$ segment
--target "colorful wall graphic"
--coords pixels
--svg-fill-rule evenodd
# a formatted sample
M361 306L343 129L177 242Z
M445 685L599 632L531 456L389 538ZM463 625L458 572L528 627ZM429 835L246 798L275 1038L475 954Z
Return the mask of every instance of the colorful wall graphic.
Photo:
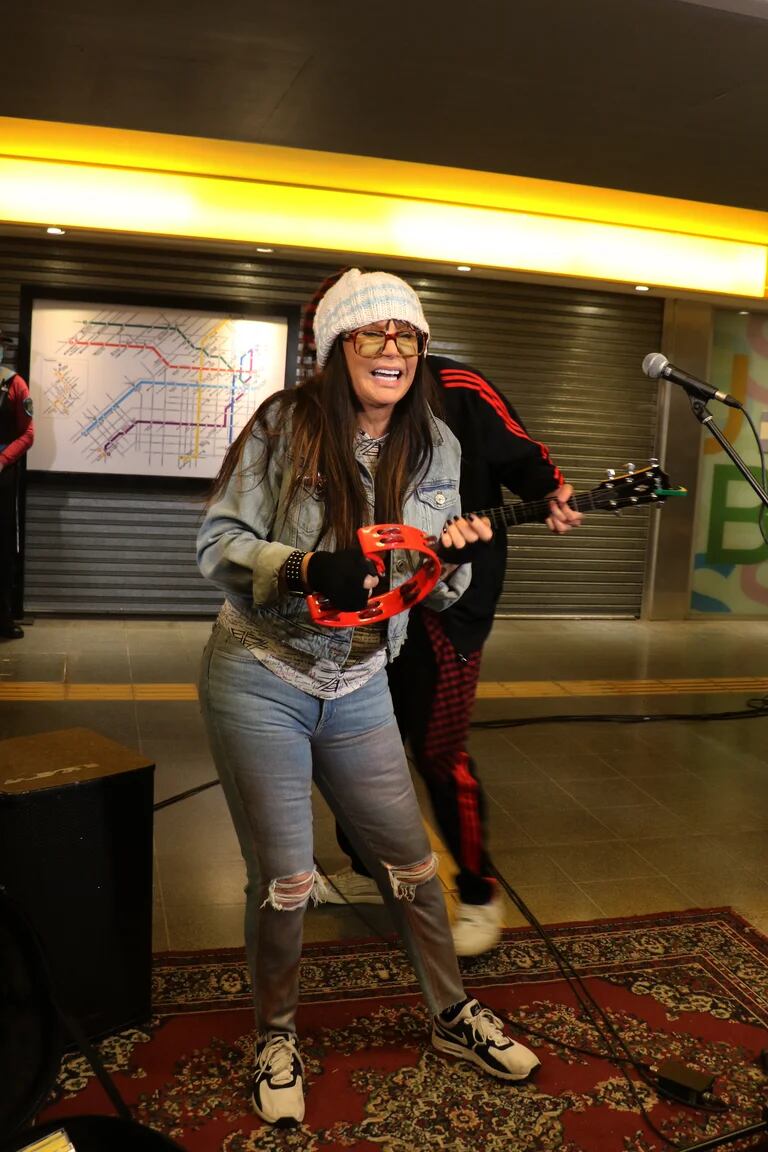
M768 615L768 549L757 527L759 500L711 434L703 432L702 459L697 506L691 608L695 613L728 613L750 617ZM768 317L764 314L745 315L722 311L714 314L713 351L710 383L736 396L747 410L759 434L764 452L768 450ZM712 401L709 406L718 425L762 484L757 447L748 421L739 411ZM764 521L768 532L768 513Z
M35 407L36 436L27 460L31 469L112 474L214 476L226 451L261 400L285 386L287 319L255 319L186 309L100 305L40 299L33 304L31 343L30 385Z

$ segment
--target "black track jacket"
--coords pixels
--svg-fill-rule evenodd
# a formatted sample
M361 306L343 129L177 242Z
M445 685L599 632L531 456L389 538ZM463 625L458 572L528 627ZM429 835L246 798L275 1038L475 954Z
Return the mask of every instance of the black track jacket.
M462 510L466 512L483 510L503 504L502 486L525 500L538 500L552 492L565 482L561 472L550 459L547 447L531 438L513 407L483 375L467 365L439 356L428 355L427 363L438 384L444 419L461 444L462 458L460 487ZM495 608L503 586L507 549L506 532L495 531L492 543L472 560L472 583L455 605L440 613L440 620L455 648L464 655L481 648L492 627Z

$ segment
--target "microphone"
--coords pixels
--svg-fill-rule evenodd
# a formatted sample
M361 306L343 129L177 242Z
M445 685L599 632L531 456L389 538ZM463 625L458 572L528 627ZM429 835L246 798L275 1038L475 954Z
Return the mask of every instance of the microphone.
M654 380L661 378L681 386L690 394L706 401L714 399L732 407L741 408L742 406L735 396L721 391L672 365L661 352L647 354L642 363L642 370L650 378Z

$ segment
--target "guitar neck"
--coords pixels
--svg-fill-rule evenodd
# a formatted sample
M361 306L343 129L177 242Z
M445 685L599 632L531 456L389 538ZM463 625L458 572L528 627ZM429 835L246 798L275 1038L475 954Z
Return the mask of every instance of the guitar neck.
M542 499L534 501L509 504L479 511L474 514L487 517L494 529L509 526L518 526L530 523L543 523L550 514L550 499ZM602 506L595 500L596 492L588 492L575 495L568 501L568 506L577 511L594 511Z

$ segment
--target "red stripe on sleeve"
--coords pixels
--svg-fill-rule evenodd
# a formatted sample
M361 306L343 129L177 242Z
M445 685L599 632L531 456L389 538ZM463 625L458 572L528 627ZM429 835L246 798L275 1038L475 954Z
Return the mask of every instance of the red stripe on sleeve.
M467 370L443 368L440 372L441 383L447 388L463 388L476 392L491 407L511 433L536 445L545 461L552 466L559 484L565 483L563 475L551 459L547 446L533 439L512 416L500 396L483 377Z

